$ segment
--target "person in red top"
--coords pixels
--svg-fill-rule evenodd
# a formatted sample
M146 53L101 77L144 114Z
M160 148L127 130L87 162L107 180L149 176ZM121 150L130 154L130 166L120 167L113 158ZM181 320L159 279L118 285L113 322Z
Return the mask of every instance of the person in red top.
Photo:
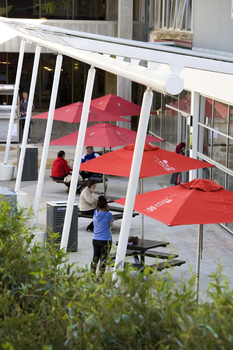
M70 169L67 162L64 158L65 158L65 152L61 150L61 151L58 152L57 157L54 161L52 167L51 177L55 180L64 180L64 179L66 176L71 174L70 171Z

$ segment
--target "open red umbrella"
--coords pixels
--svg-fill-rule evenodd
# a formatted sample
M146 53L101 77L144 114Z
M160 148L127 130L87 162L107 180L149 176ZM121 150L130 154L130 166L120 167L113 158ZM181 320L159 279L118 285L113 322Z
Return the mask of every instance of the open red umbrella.
M82 102L78 102L59 108L55 109L54 116L54 120L67 122L72 123L77 123L81 121L81 116L82 112L83 104ZM130 121L128 120L120 117L97 108L91 106L90 108L88 120L89 122L110 121ZM32 119L47 119L48 117L48 112L46 112L32 117Z
M141 168L139 177L142 178L162 175L208 167L214 166L208 163L171 152L149 144L145 144ZM80 168L82 170L93 172L128 177L129 178L134 149L134 143L123 148L106 154L82 164Z
M141 178L141 194L143 191L143 185L142 178L162 175L167 174L208 167L213 165L209 164L209 163L194 159L153 146L149 144L145 144L139 177ZM134 149L134 143L123 148L106 154L82 164L81 163L80 169L86 171L128 177L130 176L130 172ZM143 215L142 218L142 239L144 236L144 232Z
M196 179L187 183L181 183L180 185L159 190L145 193L136 196L135 200L134 209L141 213L171 226L197 224L199 225L198 236L197 259L197 268L196 285L197 293L199 290L200 256L202 247L203 233L203 224L220 223L224 223L233 222L233 193L224 189L223 187L218 185L210 180ZM117 203L124 204L125 202L125 197L124 199L116 200Z
M137 132L124 128L110 124L106 123L100 123L91 126L86 129L86 134L84 144L86 146L106 147L110 148L128 144L136 141ZM72 146L77 144L77 140L79 131L70 134L62 137L50 142L50 145L68 145ZM160 142L160 141L164 142L165 140L148 135L146 137L146 142Z
M140 106L120 97L112 94L109 94L96 99L95 99L91 101L91 106L95 107L104 111L120 116L129 116L140 115L141 108Z

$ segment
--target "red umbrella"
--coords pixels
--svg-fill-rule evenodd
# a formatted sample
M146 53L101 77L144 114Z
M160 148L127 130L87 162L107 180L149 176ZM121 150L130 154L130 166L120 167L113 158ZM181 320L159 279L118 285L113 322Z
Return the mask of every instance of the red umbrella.
M134 209L141 213L164 223L170 226L197 224L199 225L198 243L197 258L197 279L196 281L197 293L199 289L200 257L202 245L202 236L203 224L222 223L233 222L233 193L227 190L210 180L195 179L186 184L182 183L178 186L171 187L155 191L144 193L136 196L135 200ZM125 202L125 197L124 199L116 200L117 203L124 204Z
M140 178L156 176L168 174L213 166L209 163L183 156L148 144L145 144L140 174ZM123 148L106 154L82 164L80 168L82 170L93 172L128 177L129 178L134 149L134 143Z
M106 147L110 148L132 143L135 142L136 138L137 132L124 128L113 125L106 123L101 123L90 126L86 130L86 134L84 144L86 146ZM77 144L77 140L79 131L73 133L62 137L50 142L50 145L68 145L72 146ZM165 140L148 135L146 136L146 142L156 142L165 141Z
M209 164L209 163L194 159L162 149L158 147L155 147L149 144L145 144L139 177L142 178L162 175L167 174L208 167L213 165ZM134 149L134 143L121 149L105 154L100 157L96 158L80 165L80 170L120 176L129 177L130 173ZM141 192L143 192L143 184L141 179ZM142 225L142 239L144 235L143 228L143 222Z
M112 94L109 94L96 99L95 99L91 101L91 106L95 107L104 111L120 116L127 116L140 115L141 108L140 106L120 97Z
M180 185L141 194L136 196L134 208L137 211L162 222L169 226L197 224L225 223L229 222L233 222L233 193L224 189L223 187L210 180L196 179L186 183L181 183ZM120 199L115 202L123 204L125 199Z
M54 120L62 121L72 123L77 123L81 121L81 116L82 112L83 104L82 102L78 102L59 108L57 108L54 113ZM101 110L97 108L91 106L90 108L88 120L89 122L108 121L129 121L129 120ZM31 118L36 119L47 119L48 117L48 112L47 112L39 114Z

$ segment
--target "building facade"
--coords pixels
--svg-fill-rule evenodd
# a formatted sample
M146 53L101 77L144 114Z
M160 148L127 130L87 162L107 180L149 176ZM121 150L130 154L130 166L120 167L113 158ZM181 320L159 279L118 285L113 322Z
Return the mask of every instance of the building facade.
M190 178L198 176L211 179L233 192L233 96L232 92L233 74L231 67L233 63L233 46L231 35L233 27L232 0L208 0L204 2L200 0L133 0L113 2L109 0L90 0L86 1L62 0L55 1L41 0L28 1L0 0L1 15L9 18L36 19L43 24L86 32L160 44L167 48L174 47L181 51L184 58L195 54L200 57L229 62L229 71L217 71L210 66L206 68L201 67L192 68L184 66L180 73L184 81L184 90L177 96L154 92L153 109L156 113L150 117L149 132L166 140L165 148L173 151L178 142L186 142L186 154L215 164L215 168L205 170L193 171ZM88 66L69 57L64 57L56 108L83 99ZM109 93L114 93L140 104L144 87L102 71L98 69L93 98ZM36 113L48 110L56 56L44 48L41 55L35 98ZM20 40L15 39L0 43L0 83L14 83ZM35 46L27 44L26 52L20 86L21 90L29 90ZM45 125L35 123L34 136L38 139L43 138ZM136 129L138 118L132 117L131 129ZM53 130L53 138L60 137L59 128ZM159 64L164 71L177 68ZM65 125L67 133L73 131L73 126ZM226 224L227 228L233 232L233 224Z

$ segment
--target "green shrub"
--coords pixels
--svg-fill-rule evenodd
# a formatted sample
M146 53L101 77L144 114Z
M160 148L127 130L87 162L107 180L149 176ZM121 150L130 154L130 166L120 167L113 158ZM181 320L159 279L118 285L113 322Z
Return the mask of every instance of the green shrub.
M28 232L21 212L15 210L11 213L9 205L3 204L0 218L0 349L17 350L25 350L96 349L149 349L233 349L233 340L231 322L233 315L233 293L230 289L220 267L218 271L212 274L212 282L207 296L209 300L202 304L196 304L194 290L195 276L187 284L175 285L169 275L160 279L159 274L151 275L147 269L142 273L135 272L132 276L129 266L123 271L117 271L117 279L112 281L112 272L106 273L102 282L92 277L88 269L77 269L67 264L68 255L62 251L56 251L56 247L47 244L43 247L31 244L33 235Z

